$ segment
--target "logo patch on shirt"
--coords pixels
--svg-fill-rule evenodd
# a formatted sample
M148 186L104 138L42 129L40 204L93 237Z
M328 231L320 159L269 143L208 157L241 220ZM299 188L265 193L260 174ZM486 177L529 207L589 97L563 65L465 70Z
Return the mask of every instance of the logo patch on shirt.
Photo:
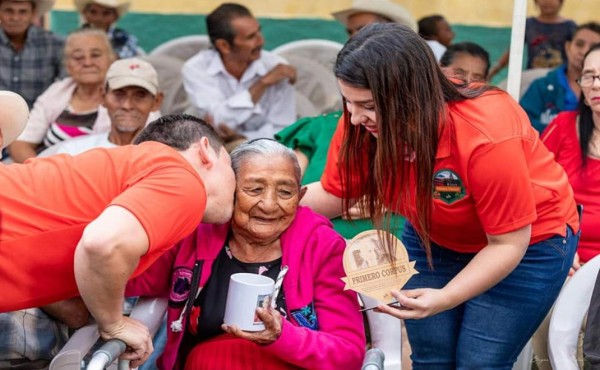
M441 169L434 174L433 185L433 199L438 199L448 204L451 204L463 198L466 194L466 190L460 177L454 171L447 169Z
M192 270L188 268L184 267L179 267L173 272L172 281L172 285L169 299L173 304L182 303L186 301L188 297L190 292L192 275Z
M290 312L291 316L297 321L299 325L314 330L318 330L318 323L316 313L314 307L314 302L311 303L304 307Z

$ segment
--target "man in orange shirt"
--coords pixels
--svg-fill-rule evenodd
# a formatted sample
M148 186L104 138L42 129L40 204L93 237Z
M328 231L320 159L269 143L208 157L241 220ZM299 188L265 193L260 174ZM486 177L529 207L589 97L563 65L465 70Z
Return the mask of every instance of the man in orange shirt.
M210 126L192 115L165 116L149 125L136 140L139 145L92 150L75 157L64 155L29 160L24 165L0 166L0 289L4 298L0 301L0 312L39 306L80 295L98 324L99 331L104 339L117 338L122 340L132 349L125 354L135 368L146 359L152 351L151 339L145 325L121 315L124 288L128 279L139 274L176 242L189 234L200 222L219 223L229 220L232 212L235 181L229 157L218 136Z

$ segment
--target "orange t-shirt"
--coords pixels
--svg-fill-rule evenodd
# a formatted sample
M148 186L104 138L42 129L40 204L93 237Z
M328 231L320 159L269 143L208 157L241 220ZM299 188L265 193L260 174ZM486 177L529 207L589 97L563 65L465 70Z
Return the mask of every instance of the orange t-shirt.
M94 149L77 156L60 155L29 160L24 164L0 165L0 312L39 306L78 295L74 274L74 251L85 227L110 205L118 205L130 211L139 221L145 230L149 240L149 252L142 257L134 275L138 275L172 245L192 232L202 220L206 204L206 194L202 180L190 164L174 149L155 141L141 144L107 149Z
M448 104L448 115L440 134L433 178L433 201L430 237L433 242L458 252L477 252L487 245L486 234L497 235L514 231L531 223L532 227L531 245L555 234L564 235L567 223L577 232L579 225L573 193L564 170L554 161L553 156L541 142L537 133L531 126L525 113L505 92L491 91L477 98ZM321 180L324 190L342 198L342 186L338 168L338 160L345 129L342 117L330 147L326 168ZM416 205L404 204L394 211L404 215L416 226ZM415 181L411 177L409 193L415 194ZM353 193L353 198L362 195ZM390 200L390 206L396 203Z

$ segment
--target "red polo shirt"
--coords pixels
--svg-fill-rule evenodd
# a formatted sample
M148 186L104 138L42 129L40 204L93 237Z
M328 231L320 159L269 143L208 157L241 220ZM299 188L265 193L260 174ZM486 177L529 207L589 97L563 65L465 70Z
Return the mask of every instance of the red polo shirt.
M477 252L487 245L486 234L497 235L512 232L531 223L532 227L531 245L555 234L564 235L567 223L577 232L579 226L574 197L566 175L561 166L554 161L553 156L540 141L537 133L530 124L527 116L514 100L502 91L491 91L475 99L449 104L447 117L441 130L434 169L432 215L430 236L432 241L447 248L461 252ZM342 197L342 188L337 165L345 128L341 118L330 148L326 168L321 180L324 189L338 197ZM393 211L401 213L416 227L416 208L414 201L403 204ZM416 194L415 181L411 177L409 193ZM389 200L390 209L395 202ZM351 194L358 197L362 194Z

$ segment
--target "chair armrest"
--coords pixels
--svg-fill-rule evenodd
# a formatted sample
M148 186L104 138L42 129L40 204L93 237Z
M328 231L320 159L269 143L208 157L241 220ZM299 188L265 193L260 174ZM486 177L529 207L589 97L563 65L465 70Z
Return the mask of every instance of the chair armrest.
M79 329L73 334L66 344L54 358L49 366L49 370L80 370L84 358L100 337L95 323L91 323L86 326ZM168 302L166 298L147 297L143 297L138 300L129 317L136 319L148 327L150 333L153 337L160 325L166 311Z

